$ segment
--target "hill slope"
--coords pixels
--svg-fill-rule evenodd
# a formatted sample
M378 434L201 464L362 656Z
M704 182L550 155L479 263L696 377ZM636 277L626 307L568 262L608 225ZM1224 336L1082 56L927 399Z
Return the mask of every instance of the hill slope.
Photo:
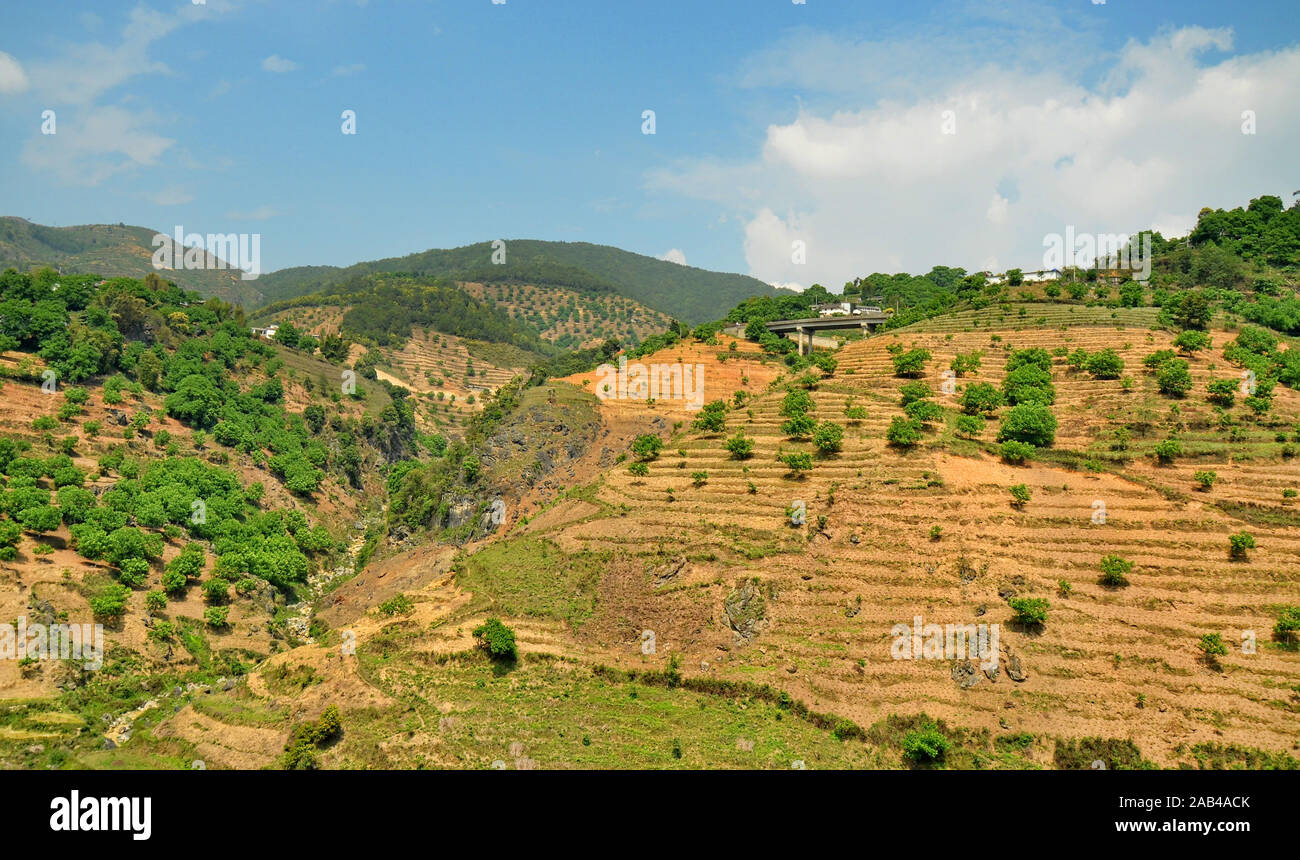
M154 270L151 260L154 249L152 239L157 231L145 227L100 224L63 227L49 227L11 216L0 216L0 270L12 267L22 271L48 266L70 273L90 273L106 277L141 277ZM195 270L175 269L162 273L181 288L250 308L263 304L266 300L261 291L260 280L242 280L238 271L233 269L211 269Z
M776 288L748 276L713 272L673 263L603 245L532 240L507 240L505 264L492 264L492 243L484 242L453 249L434 249L406 256L360 263L344 268L312 266L285 269L265 275L257 281L268 302L296 297L363 275L381 272L399 272L485 283L522 283L567 287L586 292L615 292L693 324L722 317L730 308L751 295L778 295Z

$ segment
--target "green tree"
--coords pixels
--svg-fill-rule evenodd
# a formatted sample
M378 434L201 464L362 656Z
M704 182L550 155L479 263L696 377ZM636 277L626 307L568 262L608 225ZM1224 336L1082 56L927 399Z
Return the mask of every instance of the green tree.
M1190 390L1193 384L1188 362L1181 359L1172 359L1162 364L1157 373L1157 384L1160 391L1167 395L1175 397L1182 397Z
M473 631L473 636L492 658L509 662L515 661L518 656L515 633L512 629L496 618L490 618Z
M1027 486L1024 483L1010 486L1009 491L1012 497L1012 505L1017 508L1022 508L1030 501L1031 493Z
M920 377L924 372L925 365L932 357L930 350L919 348L893 355L892 359L895 375L901 377Z
M997 437L998 442L1012 440L1040 447L1046 447L1053 444L1058 423L1056 418L1046 406L1030 402L1024 402L1012 407L1004 416Z
M1045 624L1050 604L1046 598L1027 598L1013 597L1008 602L1013 612L1013 622L1028 627L1036 627Z
M841 426L828 421L824 421L818 424L813 436L813 444L822 454L831 454L841 450L843 442L843 430Z
M730 452L732 458L739 460L745 460L752 456L755 444L753 439L746 436L742 428L733 436L727 439L723 446Z
M663 440L656 434L642 434L635 439L631 446L632 453L643 461L650 461L657 458L663 447Z
M985 383L972 383L964 389L958 399L958 403L968 415L991 414L995 413L1003 404L1003 397L1001 392L991 384Z
M1189 329L1181 332L1174 340L1174 345L1181 350L1189 354L1208 348L1211 344L1209 335L1202 331Z
M1125 586L1129 584L1127 577L1133 566L1133 562L1124 559L1114 554L1108 554L1102 557L1100 564L1102 573L1100 581L1104 585L1114 587Z
M892 445L901 448L912 447L922 440L922 426L920 422L909 418L895 417L886 432L887 441Z
M1256 542L1252 535L1244 531L1230 535L1229 539L1230 549L1230 557L1235 560L1247 560L1248 556L1248 550L1256 548Z

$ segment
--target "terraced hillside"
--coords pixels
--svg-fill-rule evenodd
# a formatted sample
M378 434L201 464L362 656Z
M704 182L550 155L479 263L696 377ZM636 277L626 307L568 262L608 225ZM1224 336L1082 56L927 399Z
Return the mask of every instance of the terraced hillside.
M84 400L68 400L61 389L48 391L24 378L41 373L42 363L33 356L11 352L0 354L6 410L0 418L0 434L28 459L65 456L75 475L37 481L34 490L56 496L66 519L19 542L16 555L0 564L0 612L7 618L27 617L30 623L89 623L100 619L92 609L95 599L116 585L121 575L112 562L80 553L72 533L74 503L85 504L69 491L104 499L167 457L230 471L244 486L258 485L257 500L267 510L299 510L314 523L329 523L341 542L356 537L346 527L367 518L366 487L374 494L373 460L362 472L362 492L327 474L313 497L305 499L268 474L266 459L231 450L169 416L160 395L128 387L88 386ZM164 622L156 607L147 605L148 588L157 588L164 574L191 541L175 526L149 521L142 515L129 521L160 540L161 551L150 563L139 586L129 590L122 615L108 624L105 636L110 661L130 651L150 672L179 674L235 665L251 656L271 654L282 646L297 609L286 606L286 594L264 589L242 591L229 603L224 623L214 630L204 615L214 602L198 587L170 590ZM75 687L76 668L57 662L0 660L0 695L9 699L41 699ZM311 402L315 378L337 372L326 362L285 354L284 386L286 403ZM341 420L359 420L369 408L377 412L389 399L376 389L367 400L343 401L337 407ZM83 725L79 719L55 711L51 720L67 718L50 738ZM0 739L40 741L45 732L20 729ZM195 580L214 574L214 559L207 556L191 575ZM249 381L261 383L269 377L256 371ZM84 494L74 479L84 475Z
M1173 416L1141 359L1171 344L1169 333L1128 326L981 328L969 331L903 331L845 346L833 373L810 389L814 417L844 425L842 451L814 456L812 470L797 478L776 456L813 446L785 438L781 408L790 378L743 343L739 355L693 343L642 358L645 364L711 360L708 399L729 395L725 433L692 430L693 413L673 401L604 400L605 423L658 433L667 443L642 476L629 473L627 460L455 557L428 556L405 581L409 608L330 620L360 643L355 658L340 656L325 642L270 661L319 679L342 704L349 733L321 759L329 766L572 767L632 762L655 767L900 766L903 734L934 725L951 742L950 767L1086 767L1098 756L1112 766L1297 766L1300 655L1271 636L1279 608L1300 600L1300 518L1282 490L1300 485L1300 468L1282 452L1300 412L1296 392L1278 389L1271 417L1257 421L1235 412L1246 437L1196 436L1205 415L1203 380L1230 371L1219 351L1235 332L1212 331L1215 348L1190 358L1196 385ZM954 433L956 395L942 395L940 371L959 353L983 351L981 366L957 383L1000 382L1011 349L1117 348L1133 380L1097 380L1054 363L1058 441L1025 466L1008 465L996 456L991 425L973 441ZM996 672L950 659L893 659L894 627L918 616L926 623L997 624L1000 644ZM926 375L945 411L910 451L886 443L885 430L902 411L890 346L931 350ZM517 631L521 660L506 672L477 655L470 633L491 614L507 620ZM1147 403L1158 409L1146 436L1134 431L1127 451L1113 451L1103 430L1132 425ZM1051 601L1045 626L1014 622L1008 600L1028 596ZM1149 450L1181 421L1186 454L1158 467ZM1101 556L1110 553L1132 562L1125 587L1101 585ZM253 710L278 700L255 677L231 695ZM752 457L735 460L721 444L741 429L754 443ZM1244 561L1230 559L1228 536L1246 530L1257 542ZM1207 659L1196 646L1206 633L1221 634L1230 653ZM1198 490L1192 473L1211 469L1220 477L1209 491ZM1007 488L1024 484L1029 502L1017 508ZM848 400L867 411L855 420L843 415ZM808 519L795 527L790 514L802 502ZM569 379L594 392L592 373ZM199 743L208 731L186 730L181 736ZM406 571L402 554L384 563Z
M612 337L625 344L634 345L650 335L665 331L671 320L667 315L647 307L632 299L614 294L587 294L559 287L540 287L532 285L467 283L460 285L477 298L485 298L506 309L512 318L526 323L548 341L558 346L573 349L595 346Z
M381 347L378 351L381 357L375 368L378 378L407 388L416 395L416 417L422 431L459 435L468 419L482 408L482 399L528 368L538 357L504 344L490 344L416 327L401 348ZM313 305L297 307L278 312L271 319L278 323L291 322L302 331L313 336L337 335L348 306ZM349 364L356 362L367 350L353 343L348 359Z
M811 392L817 418L847 423L842 452L816 460L810 475L796 480L775 454L811 446L783 438L779 387L727 413L727 436L742 428L756 443L751 460L730 459L718 434L681 433L639 478L615 468L591 491L581 516L528 534L549 541L570 560L603 553L626 561L596 586L595 611L575 635L617 665L639 666L641 630L654 630L660 650L680 654L688 675L777 685L818 708L870 725L891 715L921 713L1007 737L1029 733L1036 760L1047 762L1056 738L1094 736L1134 740L1144 755L1164 765L1187 759L1199 744L1226 744L1295 752L1300 661L1270 634L1280 607L1300 598L1296 503L1281 491L1300 486L1300 467L1283 454L1300 412L1296 392L1278 389L1273 417L1261 423L1237 415L1245 436L1236 442L1197 431L1207 415L1202 383L1214 373L1231 373L1221 356L1193 357L1194 394L1181 401L1176 419L1141 366L1141 358L1170 344L1169 335L1141 328L890 334L846 347L834 375ZM902 414L889 351L891 342L931 349L930 380L958 352L985 350L981 370L960 383L999 379L1008 348L1118 345L1134 379L1131 390L1055 368L1060 452L1018 468L990 454L991 431L975 442L957 440L949 426L955 409L913 450L901 453L883 439L891 419ZM952 661L892 660L890 629L919 615L933 623L998 623L1004 650L1000 675L964 689L952 679ZM1110 451L1103 429L1123 425L1146 404L1157 411L1148 437L1136 434L1127 452ZM1013 624L1006 596L1048 597L1050 617L1041 631ZM1181 422L1186 454L1170 466L1156 466L1147 451ZM1127 588L1100 585L1100 558L1110 552L1134 563ZM1206 633L1219 633L1231 651L1208 667L1196 645ZM1258 544L1245 561L1230 560L1228 536L1246 530ZM1211 470L1221 477L1210 492L1194 490L1193 472ZM1024 483L1032 496L1022 510L1012 507L1008 487ZM847 398L867 407L867 418L845 422L843 412ZM791 528L788 508L804 502L809 525ZM1243 637L1254 633L1255 653L1242 653ZM1105 522L1093 522L1100 502L1105 505ZM1213 332L1218 347L1233 335Z

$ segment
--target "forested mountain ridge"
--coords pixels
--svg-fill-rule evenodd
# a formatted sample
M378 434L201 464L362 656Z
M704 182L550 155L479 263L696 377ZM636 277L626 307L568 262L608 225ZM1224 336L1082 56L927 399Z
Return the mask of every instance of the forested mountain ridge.
M493 263L494 242L483 242L451 249L432 249L400 257L360 262L350 266L299 266L261 274L255 279L242 280L237 269L177 269L160 272L181 287L252 309L322 291L370 274L387 273L500 286L517 285L563 288L587 295L617 295L631 298L656 311L694 324L722 317L732 306L751 296L779 296L781 291L753 277L700 269L597 244L518 239L505 242L505 263ZM152 262L154 229L121 224L50 227L11 216L0 216L0 270L11 267L23 272L46 265L69 273L92 273L107 277L142 277L153 269Z
M567 287L585 293L620 293L663 313L693 323L720 318L735 304L751 296L779 296L780 290L749 276L704 270L596 244L519 239L505 241L505 263L493 264L493 243L484 242L453 249L435 249L405 256L360 263L344 268L312 266L284 269L264 275L257 284L271 302L311 293L360 275L382 272L395 272L490 284L509 283Z
M99 224L59 227L41 225L14 216L0 216L0 271L11 267L21 271L48 266L65 273L90 273L106 278L123 277L141 278L153 271L152 258L155 248L152 241L157 231L137 226ZM176 269L159 272L182 288L249 308L261 305L265 300L257 279L243 280L238 269Z

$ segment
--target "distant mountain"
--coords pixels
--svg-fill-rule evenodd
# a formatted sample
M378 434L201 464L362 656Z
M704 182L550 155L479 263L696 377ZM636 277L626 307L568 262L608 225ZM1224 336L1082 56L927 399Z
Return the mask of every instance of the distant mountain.
M85 225L65 227L44 226L14 216L0 216L0 270L11 267L24 271L38 267L47 266L69 272L97 274L106 277L141 277L154 270L151 259L155 250L152 240L157 231L142 227L122 225ZM259 306L267 301L261 290L260 279L242 281L239 270L227 269L179 269L159 271L161 275L184 289L192 290L249 308Z
M347 267L303 266L266 273L254 280L243 280L235 269L171 269L160 273L181 287L240 304L250 310L317 292L379 273L398 273L486 284L521 284L572 289L580 293L620 295L691 324L723 318L733 306L752 296L779 296L781 291L755 278L689 267L603 245L520 239L506 241L506 263L494 265L492 243L486 242L450 249L433 249L400 257L362 262ZM0 217L0 269L50 266L67 271L139 278L152 270L154 229L122 225L43 226L14 216Z
M686 266L602 245L520 239L505 242L506 263L493 265L493 248L489 241L452 249L434 249L405 256L360 263L344 268L314 266L289 268L263 275L256 284L270 302L297 297L367 274L393 272L490 284L513 283L566 287L581 292L611 292L632 298L651 308L692 324L721 318L734 306L750 296L778 296L781 291L752 277L717 272Z

